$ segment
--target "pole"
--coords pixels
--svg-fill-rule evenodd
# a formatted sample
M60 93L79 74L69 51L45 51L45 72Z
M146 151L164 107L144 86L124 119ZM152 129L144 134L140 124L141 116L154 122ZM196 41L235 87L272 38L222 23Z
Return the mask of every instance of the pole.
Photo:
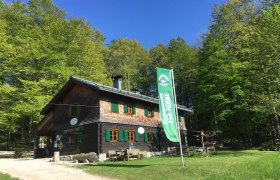
M181 157L182 167L184 167L183 153L182 148L181 137L180 132L180 128L178 118L178 110L176 96L175 85L174 80L174 76L173 69L171 69L172 82L173 88L174 101L175 105L176 121L178 133L179 141L180 149Z

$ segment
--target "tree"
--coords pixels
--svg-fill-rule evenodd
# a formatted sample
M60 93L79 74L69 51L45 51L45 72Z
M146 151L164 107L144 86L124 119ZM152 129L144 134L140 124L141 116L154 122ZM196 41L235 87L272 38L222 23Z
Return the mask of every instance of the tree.
M280 122L279 118L280 98L280 59L280 38L279 34L280 22L280 4L272 4L269 8L261 12L257 19L255 28L256 30L255 38L252 41L252 46L254 49L254 58L251 59L250 74L251 79L252 83L252 94L255 96L252 100L254 105L252 110L259 116L257 118L259 126L264 126L268 128L262 128L261 131L265 136L270 134L274 143L275 139L280 137Z
M0 89L13 89L8 93L3 92L5 100L13 100L8 109L4 103L0 118L21 124L28 124L26 131L29 137L32 132L32 128L42 117L38 114L42 108L66 81L71 76L77 76L105 84L109 84L105 67L104 56L104 38L101 32L92 29L84 19L77 19L73 17L68 19L65 12L55 6L51 0L30 0L26 5L21 1L16 1L10 4L6 4L2 3L0 9L0 65L1 69L0 76ZM3 116L12 112L13 116Z
M193 100L193 91L194 81L196 77L197 59L197 49L187 45L185 41L180 37L171 40L168 45L167 50L167 54L169 61L169 67L174 69L174 76L176 87L177 102L186 106L192 108Z
M120 38L116 40L114 40L108 45L108 49L106 59L106 64L107 70L109 73L109 78L110 78L117 75L122 75L123 77L124 85L124 89L130 91L135 85L136 87L137 79L139 76L138 69L143 66L145 65L149 58L148 53L137 41L126 39Z
M195 110L200 128L207 128L211 127L213 129L218 128L223 131L225 136L233 142L241 140L247 145L251 145L252 134L254 133L248 96L250 93L247 89L250 85L250 81L248 78L248 71L249 61L251 57L250 39L254 36L254 26L256 14L254 3L249 0L231 0L219 7L215 7L212 14L212 20L209 33L204 36L203 48L199 51L198 76L196 94ZM232 127L237 127L236 129Z
M154 47L150 51L150 60L147 66L144 67L145 71L143 70L148 77L142 79L141 84L145 84L144 87L148 95L152 89L152 94L157 97L157 88L156 71L156 67L160 67L174 70L175 81L176 87L176 91L178 103L187 105L188 107L192 107L192 93L194 80L196 75L197 55L197 49L187 45L182 37L171 39L168 45L160 44ZM150 84L150 86L147 85Z

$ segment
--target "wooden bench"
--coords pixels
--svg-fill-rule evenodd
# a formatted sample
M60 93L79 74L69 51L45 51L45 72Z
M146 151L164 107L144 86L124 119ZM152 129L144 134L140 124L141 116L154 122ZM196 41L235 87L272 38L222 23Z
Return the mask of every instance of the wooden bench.
M117 155L116 150L109 150L108 153L108 157L110 161L117 161L118 157L118 153Z
M126 156L126 160L129 160L127 161L132 160L139 160L140 158L140 150L138 149L127 149Z
M175 147L167 147L167 154L171 156L175 156L177 153L177 148Z
M218 144L218 142L216 141L210 141L208 142L204 142L204 143L206 150L206 151L213 150L215 154Z

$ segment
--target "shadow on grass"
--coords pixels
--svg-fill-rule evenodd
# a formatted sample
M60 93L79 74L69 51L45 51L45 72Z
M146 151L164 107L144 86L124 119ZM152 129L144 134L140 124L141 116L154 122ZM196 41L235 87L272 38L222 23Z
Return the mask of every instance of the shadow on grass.
M219 150L221 151L212 152L214 151L203 152L205 153L199 152L193 152L193 151L188 153L184 153L184 158L196 158L213 157L223 157L225 156L230 157L234 157L251 156L260 156L263 154L259 152L261 151L240 150ZM176 155L172 156L164 155L163 157L169 158L180 157L180 155Z
M228 151L219 151L217 154L217 155L224 156L241 157L239 156L260 156L261 154L262 153L254 152L239 150L234 151L230 150Z
M98 164L94 165L90 164L86 164L83 166L92 166L107 167L122 167L137 168L141 168L149 166L152 166L150 165L133 165L129 164L131 165L121 164Z

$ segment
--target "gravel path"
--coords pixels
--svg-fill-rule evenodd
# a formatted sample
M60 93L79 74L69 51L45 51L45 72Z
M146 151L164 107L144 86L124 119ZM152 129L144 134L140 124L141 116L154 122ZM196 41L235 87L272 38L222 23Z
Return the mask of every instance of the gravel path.
M95 175L91 175L80 170L75 168L68 167L50 162L48 161L51 159L0 159L0 172L7 173L14 177L17 177L24 180L80 180L109 180L108 178Z

